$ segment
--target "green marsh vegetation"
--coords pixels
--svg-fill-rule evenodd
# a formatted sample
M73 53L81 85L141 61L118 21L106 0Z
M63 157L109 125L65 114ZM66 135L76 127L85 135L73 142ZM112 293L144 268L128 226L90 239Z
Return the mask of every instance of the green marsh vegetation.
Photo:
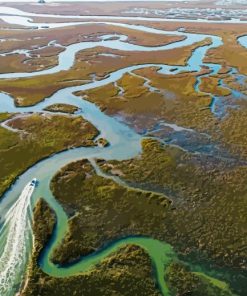
M165 227L164 232L167 239L172 245L179 245L180 250L187 253L199 250L203 254L212 258L221 264L244 270L246 257L245 247L247 243L245 233L247 222L245 213L247 206L246 198L247 194L246 180L247 174L247 169L245 165L235 166L221 160L200 157L187 153L179 149L160 144L157 140L148 139L143 141L143 152L141 156L131 160L121 162L113 161L100 163L102 169L110 174L118 173L122 179L131 184L137 184L142 187L161 192L169 192L175 208L165 215L164 223Z
M63 206L70 218L69 223L69 231L66 235L62 244L54 251L53 261L56 263L64 264L76 261L83 255L88 255L104 245L105 242L112 241L116 238L132 235L150 236L153 232L156 238L162 238L161 234L163 230L162 221L170 204L167 198L163 195L138 191L122 187L113 181L96 175L89 161L83 161L72 163L60 171L53 179L51 185L52 190L56 198Z
M233 109L229 110L228 116L226 116L225 120L220 123L221 134L216 135L215 137L221 138L224 145L232 154L245 160L247 160L247 136L246 138L247 123L246 119L247 113L247 106L246 102L242 102L239 109Z
M207 276L205 274L193 272L186 266L179 262L173 262L166 271L165 276L169 287L172 292L172 295L179 295L202 296L237 296L231 292L229 287L226 283Z
M84 92L78 92L77 95L85 95L85 99L97 104L103 110L111 115L118 115L124 119L128 124L135 127L139 130L146 130L152 128L160 121L175 123L180 126L194 129L198 131L209 132L214 132L217 125L217 120L208 107L211 101L211 97L202 93L197 93L194 88L196 81L196 73L183 73L175 75L162 75L157 72L158 67L151 67L135 71L140 77L137 77L126 73L116 84L111 84ZM144 84L145 80L142 76L150 80L150 86L154 87L160 92L152 92ZM118 87L123 88L123 93L120 97Z
M22 296L55 296L80 295L90 296L99 295L105 296L114 295L137 295L152 296L161 296L161 295L154 281L151 261L147 253L141 248L135 245L128 245L119 249L103 260L93 269L86 273L73 276L66 278L55 278L47 275L38 267L38 259L41 251L51 236L53 228L55 224L55 215L44 200L39 200L34 211L34 223L33 228L35 239L34 249L31 262L29 268L28 280L25 288L22 292Z
M152 128L160 121L177 124L179 126L192 129L196 132L202 132L207 134L211 139L212 143L218 144L222 149L230 152L235 159L247 160L246 129L246 101L238 99L239 108L232 108L227 109L227 114L222 118L217 118L210 110L211 97L202 93L197 93L194 88L196 77L196 73L183 73L176 75L164 75L157 73L157 68L152 67L135 71L139 75L148 78L152 86L160 90L160 93L151 92L144 85L144 79L127 74L115 84L111 84L84 92L77 93L77 95L85 95L85 99L97 104L102 110L111 115L117 115L131 126L136 128L137 131L144 131ZM216 86L217 77L210 77L213 82L211 86L216 95L219 91L222 96L226 94L223 90ZM119 96L118 86L123 87L123 95Z
M97 129L88 122L80 117L76 117L70 118L69 116L40 114L33 114L23 117L15 117L8 125L17 130L16 132L8 130L3 127L0 127L0 165L1 169L0 174L0 196L8 188L15 178L36 162L57 152L74 147L85 146L94 146L94 139L98 134ZM2 113L1 118L6 119L11 115Z
M246 247L247 243L246 236L247 219L245 214L247 207L246 199L247 195L246 179L247 175L246 165L234 165L221 160L206 158L199 158L176 148L163 145L156 140L148 139L143 141L143 152L141 156L128 161L119 162L115 161L105 162L99 162L102 169L109 174L118 175L129 184L160 192L165 192L173 202L172 210L166 211L163 221L163 239L174 247L179 254L189 256L195 260L210 261L214 265L231 270L234 274L232 278L233 285L237 288L240 295L245 295L246 291L246 263L247 256Z
M0 113L0 123L5 121L11 118L12 116L12 114L10 113Z
M86 159L66 165L52 180L51 186L56 197L62 204L70 218L69 223L69 230L63 242L54 253L53 260L59 264L70 263L100 248L100 241L105 243L109 240L116 239L123 236L148 234L158 237L161 230L159 226L170 209L170 205L167 199L159 194L145 194L140 191L132 190L127 194L128 189L124 188L109 179L105 179L96 175L90 163ZM35 246L29 270L28 283L24 291L23 296L40 295L68 295L65 293L73 293L73 295L131 295L161 295L154 280L155 276L150 258L144 249L139 246L132 244L121 248L104 259L88 272L64 278L56 278L45 274L39 267L38 263L40 253L50 238L56 221L53 213L44 200L39 200L35 208L34 215L34 226ZM215 296L213 295L229 296L233 295L226 283L220 281L200 273L194 273L181 262L176 260L172 262L164 272L165 281L169 287L170 295L182 295L187 292L192 295ZM198 295L198 291L205 293Z

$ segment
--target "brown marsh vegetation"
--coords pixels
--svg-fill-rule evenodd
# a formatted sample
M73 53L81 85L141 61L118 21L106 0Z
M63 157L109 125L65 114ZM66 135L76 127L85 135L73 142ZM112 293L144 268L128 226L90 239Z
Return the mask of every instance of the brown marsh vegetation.
M147 46L159 46L182 40L185 38L182 36L153 34L115 26L111 26L103 24L85 24L85 25L51 29L49 30L18 30L18 32L11 30L0 30L1 34L1 38L6 39L6 41L1 42L1 53L9 52L20 49L32 50L30 52L31 57L27 57L24 55L15 54L7 56L0 56L1 68L1 73L16 72L29 72L43 70L57 65L58 61L58 54L65 49L62 47L57 47L53 45L48 46L49 42L55 41L62 46L67 46L78 42L99 41L101 35L108 34L123 34L128 36L127 40L129 43Z
M85 84L91 77L94 73L100 79L106 76L110 73L121 68L133 65L148 63L164 63L172 65L184 65L194 49L210 42L209 40L205 39L204 41L196 43L190 46L164 51L157 51L155 55L151 52L129 52L114 50L110 50L103 47L96 48L92 50L86 50L77 54L74 66L68 71L62 71L55 74L45 75L41 75L36 77L15 79L6 79L0 81L0 88L1 90L11 94L14 98L17 105L26 106L35 104L62 88L70 86ZM101 53L110 53L117 54L119 58L99 55ZM46 84L48 80L50 84ZM30 91L26 91L27 87Z
M45 108L44 110L52 112L61 112L66 113L73 114L79 110L78 107L68 104L54 104L52 105L51 105Z

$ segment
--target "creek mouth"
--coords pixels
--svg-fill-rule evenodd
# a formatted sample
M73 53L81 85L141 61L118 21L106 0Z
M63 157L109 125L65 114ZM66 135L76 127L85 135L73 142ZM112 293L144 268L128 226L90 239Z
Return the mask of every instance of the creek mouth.
M96 81L80 86L64 88L58 91L50 97L34 106L21 108L14 105L13 100L8 94L0 94L1 103L0 112L24 113L29 112L43 112L47 106L57 103L68 103L76 106L80 110L77 114L89 121L100 131L100 135L107 139L110 143L110 147L77 148L54 155L38 163L21 175L4 195L1 201L0 215L4 222L7 212L17 199L25 186L34 176L39 180L39 184L32 197L32 206L41 195L56 213L57 221L56 227L51 240L43 252L39 263L44 272L53 276L70 276L82 272L124 244L133 243L139 245L148 251L156 267L156 279L163 294L167 294L167 288L162 275L165 263L171 257L175 257L174 252L169 245L149 238L134 237L122 239L112 243L104 249L77 263L61 269L50 262L50 256L54 249L62 240L68 228L68 218L62 207L56 200L50 190L50 181L59 169L69 163L77 160L94 158L108 160L124 160L136 157L141 153L141 140L144 138L131 128L116 119L105 114L98 107L82 98L76 97L73 93L98 87L117 81L126 73L147 67L158 66L160 74L175 74L185 71L200 71L202 65L207 65L213 73L217 73L222 66L215 64L204 64L203 59L209 49L222 45L221 37L197 34L182 33L177 31L169 33L188 36L185 40L164 46L163 50L180 47L211 37L212 44L195 49L186 66L182 67L159 64L147 64L128 67L116 71L100 81ZM16 78L37 76L43 74L51 74L66 69L70 69L73 63L76 52L83 49L96 46L97 43L80 43L67 48L59 57L59 65L51 69L40 72L28 73L9 73L0 75L0 79L11 78ZM25 268L17 270L9 289L3 296L12 296L19 287L26 269L27 259L23 257L19 259L26 261L22 263ZM106 47L118 49L129 48L130 51L138 48L120 40L104 41ZM148 32L167 34L167 32L142 26L134 26L125 24L124 26ZM26 251L29 255L32 251L30 236L25 241ZM0 229L0 241L6 241L9 233ZM155 47L144 47L148 51L155 51ZM12 219L20 219L18 212ZM107 24L114 24L107 22L103 22ZM71 59L66 60L67 56Z

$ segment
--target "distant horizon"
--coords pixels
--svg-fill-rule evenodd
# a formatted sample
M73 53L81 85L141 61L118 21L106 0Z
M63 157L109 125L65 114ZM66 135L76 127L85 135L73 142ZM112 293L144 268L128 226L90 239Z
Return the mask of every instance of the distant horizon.
M51 3L70 2L184 2L203 1L201 0L162 0L45 0L46 3ZM0 3L11 3L15 2L22 3L30 3L30 2L39 4L37 0L23 0L7 0L5 1L0 1Z

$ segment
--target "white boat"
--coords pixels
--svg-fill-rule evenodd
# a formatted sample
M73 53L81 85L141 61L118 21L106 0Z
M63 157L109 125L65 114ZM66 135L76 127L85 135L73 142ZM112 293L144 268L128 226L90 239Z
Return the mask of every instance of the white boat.
M35 187L37 184L37 179L35 177L30 183L31 186Z

